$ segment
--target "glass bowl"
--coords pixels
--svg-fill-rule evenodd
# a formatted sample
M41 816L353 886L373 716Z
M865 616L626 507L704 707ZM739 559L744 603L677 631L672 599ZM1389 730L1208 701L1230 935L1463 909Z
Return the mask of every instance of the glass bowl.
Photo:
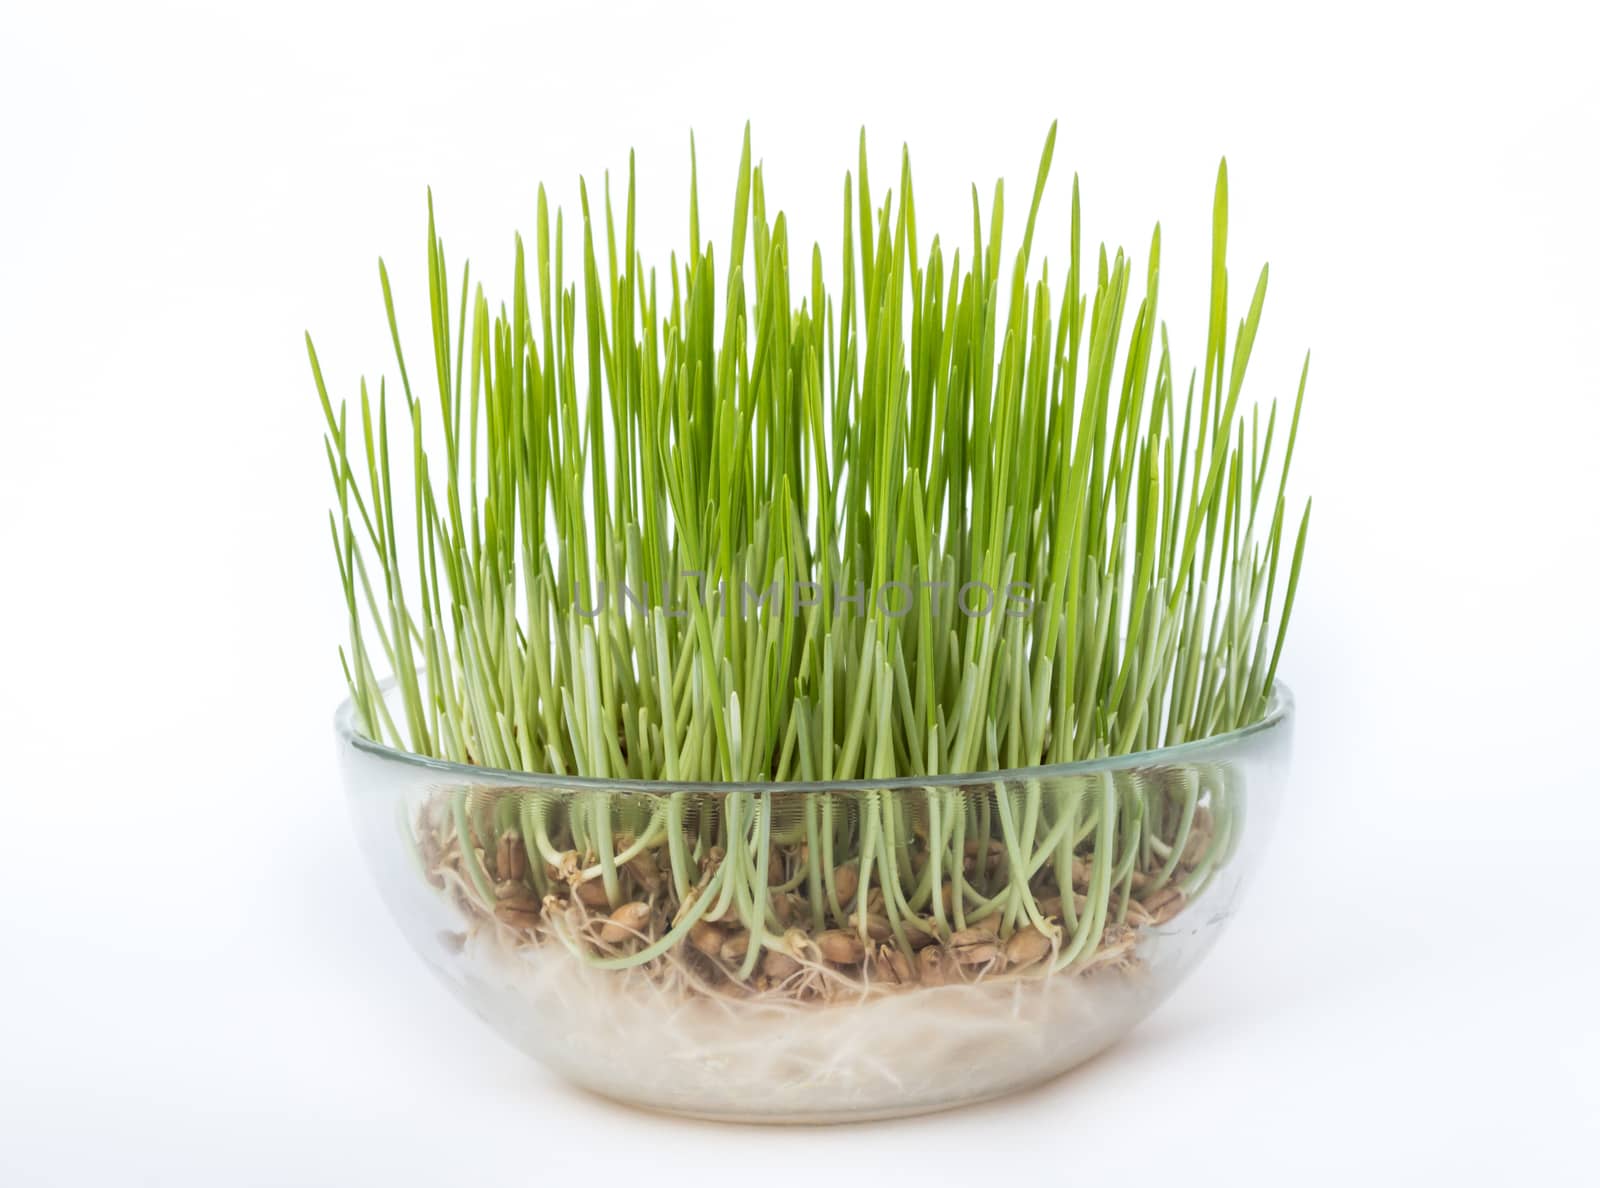
M566 778L464 766L405 753L360 736L348 702L336 716L343 773L360 843L388 908L421 958L502 1037L571 1081L607 1097L649 1109L721 1120L806 1123L871 1119L931 1111L999 1096L1055 1077L1113 1044L1162 1001L1216 942L1269 835L1286 781L1291 747L1293 697L1280 683L1262 721L1216 737L1115 758L992 773L874 783L687 784Z

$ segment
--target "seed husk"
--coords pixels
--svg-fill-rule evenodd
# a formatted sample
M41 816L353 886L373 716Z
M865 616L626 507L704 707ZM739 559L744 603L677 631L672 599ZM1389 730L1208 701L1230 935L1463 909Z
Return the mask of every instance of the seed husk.
M741 930L730 934L723 942L719 951L719 955L723 961L733 962L742 960L748 952L750 941L750 937L748 932Z
M764 954L762 960L762 972L768 977L779 982L798 972L801 967L799 962L789 954L776 949L769 949Z
M502 880L519 881L523 879L527 871L527 853L520 833L513 829L506 829L499 837L496 849L496 871Z
M531 928L536 925L540 914L540 903L529 894L515 897L501 899L494 907L494 913L497 918L509 925L520 928Z
M820 954L816 943L810 934L802 928L791 928L783 935L781 948L802 961L815 961Z
M924 985L936 987L945 985L951 972L950 963L945 950L940 947L928 947L919 951L917 960L919 979Z
M881 981L902 986L915 980L915 970L910 960L903 952L891 945L885 944L879 947L874 955L872 963L872 972Z
M1008 966L1026 966L1038 961L1051 951L1051 940L1035 926L1029 925L1015 932L1007 941L1003 950Z
M975 931L989 934L993 938L998 938L1000 931L1002 919L1001 913L996 911L978 920L969 922L968 931Z
M1185 896L1175 887L1169 885L1154 893L1142 903L1153 924L1163 924L1175 917L1182 909L1185 903Z
M859 937L854 933L835 929L824 931L815 939L822 956L830 962L847 965L860 963L865 958L865 948Z
M884 916L869 913L865 918L866 935L873 941L881 942L889 939L893 934L892 927ZM862 925L862 917L860 913L854 913L849 918L848 922L851 929L859 933Z
M496 909L496 917L509 926L515 928L525 930L531 930L538 925L538 916L501 907Z
M850 865L841 865L834 870L834 883L838 898L841 904L845 904L853 900L858 884L858 874L856 868Z
M1153 912L1158 910L1173 898L1177 897L1180 893L1175 886L1168 884L1143 899L1142 903L1146 909Z
M1138 939L1136 931L1121 925L1111 924L1106 927L1102 939L1101 946L1089 960L1082 965L1082 972L1103 968L1127 966L1135 961L1133 954Z
M989 930L973 927L952 934L948 947L957 962L963 965L978 965L988 963L1001 954L996 935Z
M1203 808L1197 811L1196 818L1180 857L1180 862L1185 865L1192 866L1202 858L1212 841L1211 825L1208 813L1203 823L1199 815L1208 811Z
M902 928L908 941L913 948L920 949L932 943L937 939L934 922L916 917L908 917L902 921Z
M689 934L689 942L693 948L708 957L719 957L725 937L722 929L715 923L701 920L692 927Z
M601 929L601 940L607 943L617 944L643 931L650 918L651 910L649 904L642 902L632 902L620 906L611 913L607 923Z
M602 879L595 878L575 885L573 891L576 898L586 906L593 908L605 908L609 906L609 900Z

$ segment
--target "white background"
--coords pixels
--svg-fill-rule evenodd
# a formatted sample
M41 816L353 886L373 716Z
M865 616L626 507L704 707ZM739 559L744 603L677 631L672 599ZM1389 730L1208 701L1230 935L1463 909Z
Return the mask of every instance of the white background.
M1600 1086L1597 1003L1596 494L1600 95L1584 5L1133 6L630 4L355 10L326 4L9 6L0 21L0 599L0 782L0 1184L863 1183L1292 1183L1450 1175L1458 1182L1593 1181ZM1296 470L1317 509L1285 675L1300 699L1296 784L1272 853L1230 935L1184 989L1116 1051L1041 1091L961 1113L889 1124L788 1132L695 1125L624 1110L564 1089L456 1007L403 946L360 867L337 781L331 733L342 617L323 516L329 493L301 331L313 330L338 393L391 367L374 262L387 255L407 330L422 334L424 186L433 185L450 254L503 294L513 229L531 232L537 182L573 211L579 172L595 180L639 151L642 250L658 261L686 234L687 132L697 130L708 228L722 228L744 118L768 167L768 200L836 260L840 188L865 122L880 192L906 140L916 162L920 226L966 240L968 183L1006 175L1018 215L1046 125L1062 120L1042 245L1059 260L1070 171L1083 174L1086 232L1144 255L1152 221L1163 218L1163 304L1184 369L1200 351L1209 193L1218 155L1231 161L1234 277L1272 259L1272 288L1247 396L1290 395L1303 349L1314 355Z

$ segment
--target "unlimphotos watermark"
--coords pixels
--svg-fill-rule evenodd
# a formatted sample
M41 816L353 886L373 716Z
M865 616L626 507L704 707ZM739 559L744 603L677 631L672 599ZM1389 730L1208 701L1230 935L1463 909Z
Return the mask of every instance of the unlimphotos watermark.
M831 610L837 614L852 609L861 616L876 612L891 620L909 615L920 602L933 614L940 613L943 598L953 597L956 612L967 618L979 618L998 613L1018 620L1030 616L1035 606L1030 582L1010 582L999 588L981 580L970 580L958 585L950 581L906 581L890 580L870 587L863 581L831 587ZM699 600L714 612L730 612L745 620L755 615L784 613L796 618L809 609L821 607L829 593L821 582L803 579L787 583L775 578L769 585L759 586L741 581L736 588L721 580L702 593ZM653 598L650 585L599 582L593 596L573 588L572 610L583 618L593 619L609 610L622 614L633 613L645 615L659 608L667 618L687 618L691 604L681 597L668 601ZM703 570L682 571L679 577L703 585L707 576Z

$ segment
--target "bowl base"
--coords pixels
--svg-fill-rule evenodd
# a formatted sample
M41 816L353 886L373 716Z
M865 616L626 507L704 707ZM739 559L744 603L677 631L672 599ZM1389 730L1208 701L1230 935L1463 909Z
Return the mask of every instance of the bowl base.
M780 1114L770 1114L753 1111L725 1111L664 1107L653 1103L617 1097L585 1086L578 1087L615 1105L664 1116L725 1125L799 1127L881 1122L946 1113L1006 1099L1033 1091L1068 1075L1116 1044L1114 1039L1068 1067L1036 1076L1009 1086L994 1087L972 1095L873 1108L849 1110L792 1111Z

